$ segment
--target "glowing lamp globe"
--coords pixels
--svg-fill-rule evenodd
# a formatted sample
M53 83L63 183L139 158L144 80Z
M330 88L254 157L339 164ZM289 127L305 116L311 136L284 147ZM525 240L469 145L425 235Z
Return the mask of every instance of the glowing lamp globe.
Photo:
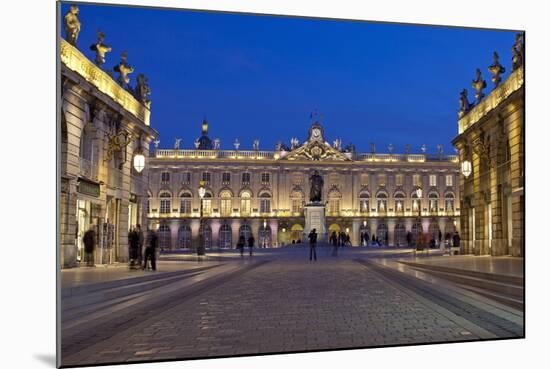
M462 174L467 178L469 177L472 172L472 169L471 162L467 160L466 160L462 162L461 167Z
M144 170L145 166L145 157L142 153L138 153L134 156L133 161L133 165L135 170L139 173L140 173Z

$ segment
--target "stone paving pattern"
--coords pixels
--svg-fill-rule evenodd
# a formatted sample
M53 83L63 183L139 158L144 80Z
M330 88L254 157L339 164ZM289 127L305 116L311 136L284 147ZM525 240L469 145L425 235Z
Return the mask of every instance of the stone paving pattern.
M480 337L435 311L411 294L389 283L367 267L349 258L325 258L315 264L299 259L273 260L194 296L188 296L172 307L157 314L153 310L149 318L139 324L123 330L100 342L71 355L62 358L63 365L92 364L128 361L141 361L313 350L451 341L476 340Z

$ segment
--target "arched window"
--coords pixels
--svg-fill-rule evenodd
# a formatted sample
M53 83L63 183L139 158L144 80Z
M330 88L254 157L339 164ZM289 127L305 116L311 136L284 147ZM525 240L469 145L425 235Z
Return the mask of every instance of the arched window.
M359 199L360 212L363 213L368 213L370 209L369 208L369 194L365 192L361 193L360 192Z
M455 199L454 194L451 193L447 193L445 196L445 211L449 212L453 212L454 210L454 203Z
M429 203L429 211L432 212L437 212L438 210L438 197L437 193L431 192L428 197Z
M220 227L219 234L219 240L220 248L231 248L232 240L232 232L231 228L228 224L224 224Z
M394 233L395 241L395 245L398 246L402 246L406 245L406 229L404 224L403 223L399 223L395 225Z
M267 247L271 247L271 229L269 225L266 225L266 227L261 226L259 230L259 235L258 246L263 248Z
M180 195L180 213L187 214L191 214L191 199L192 195L188 192L185 192Z
M388 243L388 228L386 224L384 223L379 223L377 227L377 234L378 242L382 245L387 245Z
M172 196L170 192L165 191L159 194L160 201L160 213L163 214L167 214L171 212L171 198Z
M79 154L80 158L86 160L91 163L95 160L94 156L94 142L95 128L92 123L86 124L81 133L80 144L80 150Z
M428 230L430 238L430 242L432 239L435 240L437 244L439 242L439 238L440 230L438 223L436 221L432 221L429 226L429 230Z
M382 193L378 193L377 198L377 210L382 213L387 211L387 196L385 193L381 192Z
M301 191L296 190L292 192L291 197L292 209L292 213L301 213L303 209L303 196Z
M271 195L268 193L265 192L260 195L260 213L267 213L271 212Z
M210 192L206 192L202 201L203 214L206 215L207 215L211 214L212 210L212 195Z
M250 191L244 191L241 193L240 208L241 216L246 216L250 215L251 209L251 195Z
M249 238L252 233L251 231L251 227L247 224L244 224L240 226L239 231L239 237L244 236L245 243L247 244Z
M158 238L159 246L161 250L166 249L171 247L171 234L170 227L166 224L162 224L159 226L158 233Z
M420 222L416 222L412 225L411 234L412 238L412 242L413 244L417 244L417 242L420 242L420 238L423 232L422 225Z
M191 245L191 229L189 225L183 225L179 227L178 232L178 240L177 244L178 248L189 248Z
M212 230L209 224L203 224L199 230L199 234L203 233L202 234L202 242L205 248L210 248L212 244Z
M400 193L396 193L394 197L395 201L395 211L398 213L402 213L404 210L404 202L405 198L404 194L399 192Z
M413 211L418 212L420 209L421 203L420 205L420 200L417 195L416 192L417 191L414 191L411 196L412 200L412 207Z
M341 196L340 192L336 190L333 190L329 192L328 197L328 210L329 214L334 215L335 215L339 214L340 210L340 202Z
M229 216L231 215L232 207L232 196L230 191L226 190L225 190L220 193L220 200L221 216Z

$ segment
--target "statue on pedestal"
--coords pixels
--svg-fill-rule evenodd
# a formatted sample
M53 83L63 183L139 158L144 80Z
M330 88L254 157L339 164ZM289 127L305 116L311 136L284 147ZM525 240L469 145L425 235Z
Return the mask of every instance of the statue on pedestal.
M481 71L478 67L476 70L476 79L472 81L472 86L476 91L475 97L479 103L485 95L483 93L483 89L486 88L486 82L481 76Z
M151 101L147 96L151 94L151 90L148 84L148 80L144 74L139 74L137 77L137 84L135 88L134 94L138 101L139 101L145 106L150 109Z
M516 70L517 69L523 65L524 51L523 36L521 33L517 33L515 38L515 42L512 48L512 55L513 53L512 62L512 70Z
M105 57L106 53L111 51L113 49L107 45L103 43L105 36L103 32L99 31L98 34L98 38L97 42L91 45L90 49L96 52L95 64L99 67L101 67L105 62Z
M467 90L465 89L464 88L460 94L459 104L460 102L459 118L463 116L465 114L471 109L471 105L469 101L468 100L467 94Z
M310 191L310 202L321 202L322 198L322 192L324 181L322 177L316 169L312 175L311 174L310 181L311 186Z
M128 75L134 71L134 68L127 63L127 53L125 50L121 55L121 59L120 63L113 68L115 72L119 72L119 77L117 78L117 82L124 88L128 87L129 81L129 77Z
M494 63L488 67L488 69L493 76L491 79L494 84L495 88L500 84L501 80L502 80L500 75L505 72L505 68L499 63L499 57L497 52L496 51L493 54Z
M78 18L79 8L75 5L71 5L69 11L65 14L64 19L64 26L66 37L67 42L76 47L77 45L77 41L80 30L81 25Z

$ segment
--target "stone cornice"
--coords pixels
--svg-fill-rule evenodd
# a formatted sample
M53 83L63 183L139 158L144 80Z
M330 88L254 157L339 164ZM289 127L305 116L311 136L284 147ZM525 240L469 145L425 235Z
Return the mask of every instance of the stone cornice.
M98 67L81 53L80 51L63 39L60 39L60 60L66 67L84 78L88 82L94 86L100 91L112 99L146 125L149 126L150 118L150 110L136 100L132 94L124 89L114 81L112 77Z
M476 105L467 113L458 120L459 131L459 135L473 125L494 109L513 93L523 87L524 83L524 67L522 66L511 73L509 77L500 85L492 91L481 102Z

